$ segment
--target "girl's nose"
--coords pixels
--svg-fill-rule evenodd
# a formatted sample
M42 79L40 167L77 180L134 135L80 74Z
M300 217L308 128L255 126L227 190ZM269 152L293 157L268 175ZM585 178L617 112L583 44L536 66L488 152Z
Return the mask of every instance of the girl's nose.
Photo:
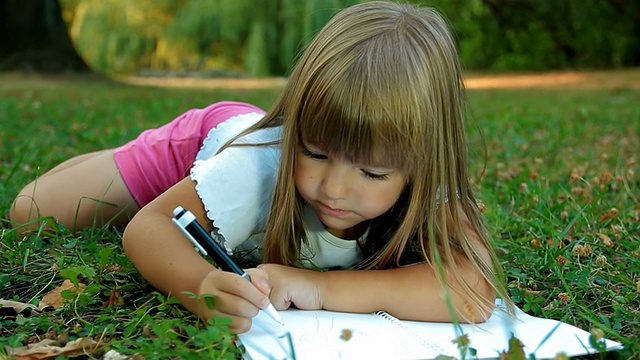
M323 175L323 178L321 184L321 190L326 197L330 199L340 199L346 197L348 190L347 178L348 174L347 169L337 165L329 165Z

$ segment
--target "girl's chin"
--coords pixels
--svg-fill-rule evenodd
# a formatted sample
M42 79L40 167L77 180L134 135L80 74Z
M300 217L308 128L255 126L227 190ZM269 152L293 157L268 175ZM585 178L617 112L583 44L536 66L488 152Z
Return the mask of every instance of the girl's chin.
M324 220L321 216L320 220L326 231L339 238L347 240L356 239L363 235L366 230L366 224L363 224L363 226L357 226L363 223L355 223L351 221L347 223L343 221L337 221L334 219L330 219Z

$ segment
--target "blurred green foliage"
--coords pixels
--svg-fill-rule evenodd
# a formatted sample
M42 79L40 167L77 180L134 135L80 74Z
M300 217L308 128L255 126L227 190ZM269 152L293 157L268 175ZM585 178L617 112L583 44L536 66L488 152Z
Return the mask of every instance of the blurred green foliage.
M70 33L77 49L94 70L108 74L135 73L197 72L202 75L249 75L253 76L286 75L298 53L319 29L339 10L362 0L64 0L60 0L63 10L63 17L69 26ZM409 2L435 7L449 20L458 39L462 59L467 68L473 70L543 70L567 68L613 68L640 65L640 2L615 0L414 0Z
M430 2L448 17L458 37L462 58L468 68L482 70L528 70L616 68L640 65L640 1L610 0L435 0ZM415 1L423 3L428 1Z

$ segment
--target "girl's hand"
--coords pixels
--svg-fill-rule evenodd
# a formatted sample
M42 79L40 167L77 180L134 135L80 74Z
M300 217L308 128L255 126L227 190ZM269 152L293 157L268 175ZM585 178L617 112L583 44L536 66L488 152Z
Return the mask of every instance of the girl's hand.
M259 309L267 307L269 303L268 295L270 290L266 272L256 269L249 270L251 282L236 274L216 269L207 274L200 284L198 296L213 295L214 308L210 309L203 299L199 299L198 314L203 319L211 318L215 316L230 317L232 321L229 326L233 333L240 333L248 331L251 326L251 318L258 314Z
M324 303L321 279L322 273L310 270L291 267L275 264L260 264L257 269L265 271L268 275L268 280L271 287L271 291L269 297L274 307L279 310L283 310L288 308L293 304L297 309L312 310L322 309Z

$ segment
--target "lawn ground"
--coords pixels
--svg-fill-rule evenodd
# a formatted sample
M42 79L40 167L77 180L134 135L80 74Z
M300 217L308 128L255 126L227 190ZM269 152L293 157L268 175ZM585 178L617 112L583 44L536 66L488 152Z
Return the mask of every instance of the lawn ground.
M588 330L599 327L609 338L622 342L627 349L608 356L640 359L640 72L639 68L607 72L494 75L471 74L466 80L472 109L469 125L469 142L474 178L490 231L495 239L506 273L510 294L519 307L532 315L558 319ZM233 357L233 343L224 329L224 320L209 326L199 323L172 301L150 288L123 255L119 243L120 230L107 228L88 229L73 235L64 229L20 235L12 231L5 217L13 197L23 185L65 158L88 151L119 145L148 127L161 125L187 109L226 99L252 102L266 109L274 101L283 80L122 79L118 83L95 76L0 74L0 218L1 224L0 298L35 304L66 279L87 286L81 294L66 293L69 302L57 310L0 319L0 344L16 347L50 338L64 343L71 339L89 338L103 345L90 356L99 357L106 349L153 358L180 356L184 358Z

